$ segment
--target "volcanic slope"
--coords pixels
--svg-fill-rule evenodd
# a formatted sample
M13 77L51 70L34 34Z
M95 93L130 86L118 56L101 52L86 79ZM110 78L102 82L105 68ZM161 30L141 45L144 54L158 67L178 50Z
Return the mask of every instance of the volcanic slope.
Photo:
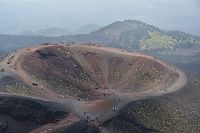
M96 132L104 131L104 128L109 131L110 124L109 122L108 127L97 128L107 121L118 116L118 110L124 109L130 102L141 99L145 99L152 96L158 96L176 91L182 88L185 84L187 80L185 74L175 67L156 58L145 55L142 53L130 53L116 49L105 47L98 45L83 45L45 44L16 51L4 58L0 64L1 69L0 78L0 85L1 95L9 97L11 94L18 95L18 97L24 96L31 97L42 100L43 98L49 105L53 101L66 110L70 113L72 117L63 118L54 124L48 124L36 129L34 127L34 132L38 132L45 131L51 127L51 132L55 131L56 132L79 132L83 129ZM68 123L65 121L72 121Z
M47 130L50 130L53 125L55 129L60 127L60 126L73 124L72 123L80 120L79 119L79 118L73 115L73 113L65 106L63 106L54 102L39 100L34 99L20 96L15 96L7 95L3 94L5 95L0 95L0 132L3 133L26 133L31 131L34 133L36 133ZM65 121L65 124L61 123ZM62 120L62 122L59 121Z
M142 99L131 102L124 107L124 108L120 110L118 115L106 122L105 127L107 128L107 132L122 133L161 133L196 133L200 131L200 104L199 106L200 98L200 80L189 76L187 84L179 91L162 96L147 98L149 99Z
M155 58L144 55L140 53L127 53L115 49L96 46L76 45L48 45L46 46L39 46L28 49L20 50L4 60L4 67L10 72L21 78L27 84L34 87L42 95L40 96L47 94L47 96L55 98L59 96L65 98L69 97L77 99L90 100L102 98L102 93L113 93L117 95L127 95L143 93L143 92L155 89L164 89L174 84L179 77L179 75L175 67L169 65Z

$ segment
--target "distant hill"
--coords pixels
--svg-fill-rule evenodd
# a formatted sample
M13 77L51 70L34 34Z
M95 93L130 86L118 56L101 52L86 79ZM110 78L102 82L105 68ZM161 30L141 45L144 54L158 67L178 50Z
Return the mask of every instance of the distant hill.
M175 51L178 49L189 48L193 48L200 47L200 37L193 35L177 31L164 31L157 27L135 20L127 20L123 21L118 21L106 26L99 29L88 34L69 35L58 37L55 35L67 34L67 31L60 29L49 29L38 31L39 36L20 36L0 35L0 42L2 46L9 47L7 46L14 47L20 47L24 45L36 44L46 42L74 41L91 42L103 44L109 46L125 49L131 51L137 50L135 51L158 52ZM44 35L49 35L49 37L43 37ZM55 36L57 37L50 37L51 36ZM0 52L4 49L2 48ZM86 28L87 30L87 25Z
M139 44L140 46L141 41L148 37L148 31L151 32L155 31L156 32L160 32L162 31L158 28L154 26L148 25L142 22L134 20L127 20L123 21L118 21L111 24L102 28L101 29L90 34L92 37L93 35L95 39L98 38L104 43L114 45L118 47L123 48L130 49L128 48L134 49L138 49L140 48Z
M54 37L65 36L69 35L82 34L89 34L89 33L100 29L101 27L101 26L94 24L89 24L85 25L76 30L69 30L62 28L53 27L39 30L35 31L27 30L22 31L16 34L16 35L25 36L43 36Z
M177 31L165 31L157 27L135 20L127 20L123 21L118 21L104 27L103 27L96 31L92 32L88 34L80 35L67 36L60 38L66 40L71 41L75 41L92 42L99 43L114 47L121 48L132 51L132 50L136 50L152 52L159 51L159 52L168 51L175 51L176 49L189 48L200 47L200 37L193 35Z
M34 36L46 36L55 37L69 35L73 34L74 33L66 29L54 27L51 28L43 29L33 32L35 31L32 31L26 30L19 33L16 35Z
M66 29L53 27L54 28L43 29L36 32L37 35L47 36L51 36L54 37L68 35L72 34L72 32Z
M0 35L0 44L1 48L0 51L0 55L6 54L17 49L19 49L25 47L34 45L39 44L46 42L54 42L55 38L51 37L37 36L28 36L6 35Z
M27 36L31 36L36 34L32 31L30 30L24 30L22 31L21 31L15 35Z
M78 34L87 34L94 31L98 30L102 27L101 26L94 24L88 24L86 25L85 25L79 28L77 31Z
M177 48L188 48L198 46L200 46L200 37L185 33L177 31L164 31L152 25L149 25L145 23L135 20L127 20L123 21L118 21L111 24L100 29L100 30L91 33L85 38L105 44L108 44L115 47L118 47L130 50L152 51L157 50L163 51L164 50L174 50Z

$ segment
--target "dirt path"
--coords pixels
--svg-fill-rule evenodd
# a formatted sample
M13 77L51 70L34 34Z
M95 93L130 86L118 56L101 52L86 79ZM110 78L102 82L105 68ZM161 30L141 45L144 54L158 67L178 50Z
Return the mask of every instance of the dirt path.
M50 123L45 125L30 132L28 133L46 133L50 132L52 133L56 131L56 130L64 127L68 127L69 126L75 122L77 122L81 119L79 119L72 114L69 114L68 117L65 118L61 121L59 121L55 123Z

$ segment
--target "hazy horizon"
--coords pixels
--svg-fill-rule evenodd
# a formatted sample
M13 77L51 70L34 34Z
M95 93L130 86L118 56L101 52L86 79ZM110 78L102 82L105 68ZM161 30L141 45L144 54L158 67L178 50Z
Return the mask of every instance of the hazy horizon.
M163 1L155 0L111 0L107 1L97 0L83 0L85 1L77 0L13 0L0 0L0 13L1 17L0 22L0 34L14 34L24 30L32 30L34 31L42 29L54 27L63 28L70 30L74 30L79 28L84 25L89 24L95 24L103 26L111 23L115 21L123 20L128 19L134 19L158 26L164 29L174 30L178 30L199 35L200 35L200 24L200 2L197 0L161 0Z

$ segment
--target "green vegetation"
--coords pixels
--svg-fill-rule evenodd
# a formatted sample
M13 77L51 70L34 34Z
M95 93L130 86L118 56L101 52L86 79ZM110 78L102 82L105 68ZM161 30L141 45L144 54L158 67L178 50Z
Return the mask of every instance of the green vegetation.
M158 50L168 49L173 50L174 46L177 44L177 40L173 39L172 37L159 32L149 32L149 36L148 39L145 40L142 44L140 49L143 50L149 50L160 49Z
M164 31L154 26L146 24L142 22L134 20L127 20L123 21L118 21L102 28L98 31L92 33L86 36L81 36L83 37L74 36L79 40L86 41L90 40L99 42L110 46L115 47L121 48L129 50L153 51L161 51L161 52L165 50L173 50L173 51L180 48L185 48L200 47L200 37L181 32L177 31Z

